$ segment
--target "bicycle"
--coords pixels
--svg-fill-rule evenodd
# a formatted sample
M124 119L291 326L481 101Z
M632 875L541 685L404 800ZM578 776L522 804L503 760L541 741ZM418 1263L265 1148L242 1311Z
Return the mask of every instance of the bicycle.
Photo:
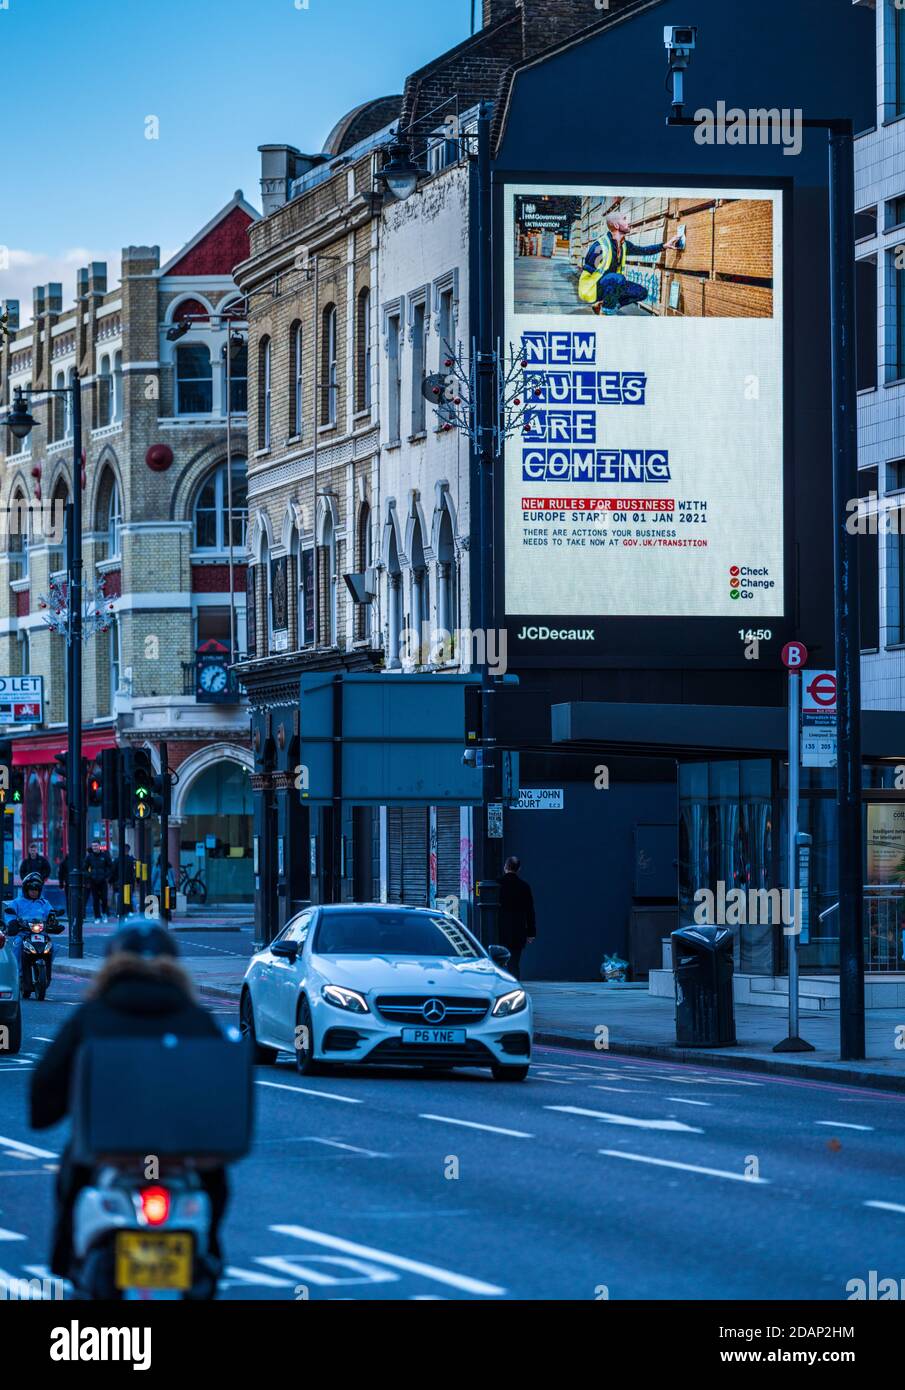
M180 869L180 874L178 886L178 891L184 894L189 901L197 900L204 904L207 898L207 887L199 869L194 875L189 872L189 867L183 864Z

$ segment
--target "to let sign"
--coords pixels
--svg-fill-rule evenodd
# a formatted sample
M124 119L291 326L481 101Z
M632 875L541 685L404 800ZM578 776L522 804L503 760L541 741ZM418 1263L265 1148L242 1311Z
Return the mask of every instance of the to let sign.
M43 676L0 677L0 724L13 725L29 725L43 723Z
M837 760L836 718L836 704L837 684L835 671L807 670L802 673L801 734L801 764L806 767L835 767Z

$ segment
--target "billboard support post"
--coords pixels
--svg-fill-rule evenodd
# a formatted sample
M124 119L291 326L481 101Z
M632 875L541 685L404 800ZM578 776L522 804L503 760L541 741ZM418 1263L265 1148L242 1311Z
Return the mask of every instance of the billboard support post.
M834 543L835 633L837 684L837 768L836 791L838 859L840 1004L840 1060L857 1060L865 1058L862 837L862 786L860 712L860 620L858 537L847 529L848 502L859 495L857 444L855 340L854 175L853 132L851 120L829 122L829 179L831 232L830 281Z
M494 687L488 662L490 631L494 623L494 533L493 516L495 451L497 446L496 413L497 362L493 350L492 319L492 268L490 134L490 107L482 101L477 122L477 174L475 232L477 251L476 358L476 436L478 445L480 574L479 591L480 613L478 627L483 637L484 657L481 665L482 743L482 806L480 879L497 879L501 872L502 839L490 834L491 807L500 800L500 774L494 715ZM478 915L479 937L486 944L496 939L497 910L490 893Z
M791 918L788 942L789 1017L788 1036L773 1048L773 1052L791 1052L814 1051L813 1046L799 1037L799 947L801 927L801 914L798 907L799 803L800 777L800 743L801 673L790 655L788 675L788 776L787 845L789 896ZM788 645L796 655L806 659L806 650L794 643Z

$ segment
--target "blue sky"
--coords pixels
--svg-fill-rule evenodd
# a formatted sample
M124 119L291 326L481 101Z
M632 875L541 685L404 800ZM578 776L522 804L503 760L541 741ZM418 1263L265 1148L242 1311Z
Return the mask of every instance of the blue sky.
M182 246L239 188L259 208L259 144L281 142L317 151L339 116L365 99L400 91L406 74L469 35L471 0L306 0L236 0L7 0L0 12L5 124L0 171L0 298L20 298L23 320L30 318L32 285L62 280L65 304L73 297L76 269L90 259L107 259L113 276L123 244L159 244L164 257ZM159 140L145 139L147 116L159 119Z

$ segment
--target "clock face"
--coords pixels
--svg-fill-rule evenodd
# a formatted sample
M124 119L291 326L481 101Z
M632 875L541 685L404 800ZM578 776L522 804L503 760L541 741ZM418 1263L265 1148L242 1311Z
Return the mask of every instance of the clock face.
M201 688L208 693L221 693L227 686L227 672L224 665L211 663L201 667L199 678Z

